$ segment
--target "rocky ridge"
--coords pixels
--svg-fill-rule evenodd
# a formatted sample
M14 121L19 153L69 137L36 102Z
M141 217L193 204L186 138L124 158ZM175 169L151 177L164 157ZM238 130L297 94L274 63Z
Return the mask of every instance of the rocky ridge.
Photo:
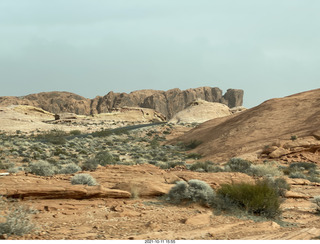
M271 99L255 107L239 113L224 117L211 120L204 123L175 140L175 142L181 141L186 143L195 140L202 143L193 151L203 155L207 159L217 161L225 161L232 157L239 157L246 158L250 160L267 159L285 159L289 161L306 158L310 161L320 163L319 153L320 123L320 89L315 89L310 91L304 92L281 98Z
M110 92L104 96L98 96L93 99L89 99L69 92L45 92L19 97L0 97L0 106L19 105L28 105L41 108L55 114L68 112L80 115L90 115L110 112L123 107L138 107L154 109L156 111L165 115L167 119L173 118L173 115L187 107L191 102L198 98L210 102L217 102L225 104L231 108L241 106L243 102L243 90L237 89L228 89L224 96L218 87L201 87L192 89L182 90L177 88L166 91L152 90L140 90L129 93L118 93Z

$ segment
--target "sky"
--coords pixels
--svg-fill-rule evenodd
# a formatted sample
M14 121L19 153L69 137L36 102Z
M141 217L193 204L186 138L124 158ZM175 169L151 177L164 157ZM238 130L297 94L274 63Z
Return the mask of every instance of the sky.
M142 89L168 90L175 88L185 89L205 86L218 87L224 91L231 88L244 90L244 106L248 108L258 105L266 100L318 88L320 83L320 0L149 0L0 0L0 96L20 96L47 91L66 91L75 93L88 98L104 95L111 91L118 92L130 92Z

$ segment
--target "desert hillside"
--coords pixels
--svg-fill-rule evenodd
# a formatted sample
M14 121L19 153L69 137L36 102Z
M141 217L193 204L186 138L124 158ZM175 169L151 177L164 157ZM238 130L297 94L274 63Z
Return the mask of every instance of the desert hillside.
M320 89L316 89L282 98L271 99L255 107L234 115L226 117L214 119L206 122L182 136L176 139L175 142L180 141L187 142L195 140L201 143L194 151L203 155L205 158L217 161L225 161L232 157L248 157L251 159L259 159L266 150L278 150L280 156L287 154L294 153L289 148L300 147L300 151L303 151L303 145L309 146L309 149L315 153L319 153L319 149L320 129ZM284 145L285 143L294 142L290 139L295 139L295 145ZM286 152L281 155L280 150ZM315 147L310 149L311 146Z
M118 93L110 92L104 96L98 96L93 99L89 99L69 92L45 92L19 97L0 97L0 106L5 107L11 105L29 105L41 108L52 113L66 113L64 112L74 113L80 115L90 115L110 112L123 107L137 107L154 109L156 111L163 114L169 119L175 114L187 107L187 105L196 99L200 99L211 102L217 102L225 104L231 108L241 106L243 102L243 90L237 89L228 89L224 96L218 87L201 87L186 90L181 90L177 88L166 91L152 90L140 90L129 93Z
M320 89L277 99L272 99L248 110L241 108L230 109L226 105L197 100L174 117L184 123L165 122L161 114L152 109L124 106L109 113L103 113L87 116L70 113L55 114L31 105L11 105L0 109L0 240L166 240L237 240L241 239L268 240L303 240L320 239L320 198L319 194L320 180L320 132ZM84 102L80 97L72 97L79 102ZM210 120L198 125L201 120Z

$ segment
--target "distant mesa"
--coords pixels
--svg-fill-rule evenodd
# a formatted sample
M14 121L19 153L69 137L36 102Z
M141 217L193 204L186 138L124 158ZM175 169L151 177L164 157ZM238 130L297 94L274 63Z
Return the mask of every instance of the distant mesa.
M243 100L243 90L237 89L230 89L223 95L221 90L216 87L200 87L186 90L181 90L177 88L166 91L152 90L140 90L129 93L118 93L110 92L104 96L98 96L93 99L89 99L69 92L43 92L20 97L14 97L10 96L0 97L0 106L19 105L27 105L37 107L55 114L68 113L73 113L79 115L92 115L112 112L116 109L127 107L144 108L153 109L158 113L163 115L167 120L171 119L176 114L186 108L192 102L197 99L201 99L205 101L224 104L230 108L242 106Z

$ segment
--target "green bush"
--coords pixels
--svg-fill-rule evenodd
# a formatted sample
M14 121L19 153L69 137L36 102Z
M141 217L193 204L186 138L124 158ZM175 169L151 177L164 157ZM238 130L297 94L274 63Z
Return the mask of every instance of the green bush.
M171 203L178 204L185 202L197 202L201 204L208 204L210 205L213 200L214 196L215 198L215 193L213 189L206 183L202 181L198 180L189 180L188 182L182 181L177 182L175 186L171 188L171 189L167 195L167 200L171 202Z
M103 166L105 166L109 164L115 164L116 160L108 151L102 151L98 153L97 153L95 157L95 161L99 164Z
M315 182L320 183L320 176L319 178L317 174L309 174L307 177L307 179L311 182Z
M83 185L87 185L92 186L97 185L97 182L96 181L91 175L87 174L78 174L74 176L71 179L71 184L74 185L79 184Z
M249 161L239 158L232 158L227 162L226 167L227 168L229 168L231 172L236 172L247 173L250 168L250 167L252 163Z
M81 131L79 130L72 130L68 133L70 133L70 135L75 135L73 136L80 135L81 135Z
M45 132L41 134L38 135L37 138L56 145L60 145L66 143L66 139L67 133L61 130L50 130L52 131Z
M258 215L269 218L274 218L280 215L280 199L277 192L275 188L271 187L267 181L259 181L255 184L242 183L236 184L226 185L221 185L221 188L217 192L217 197L223 200L219 202L220 206L223 205L228 206L229 209L225 209L230 211L234 208L242 209L250 214Z
M5 234L9 236L12 235L17 235L21 236L25 234L30 233L34 228L35 230L35 226L30 220L29 216L32 212L31 210L19 205L15 203L8 203L8 201L5 201L1 196L0 199L0 220L4 219L5 221L6 222L1 221L0 226L0 233L1 235Z
M79 171L81 171L81 167L80 167L76 164L74 163L70 163L66 165L58 172L61 174L71 174L75 173Z
M314 163L308 162L293 162L295 163L291 163L289 167L291 168L289 169L297 168L303 170L309 170L314 169L318 166Z
M6 171L9 173L18 173L19 171L23 171L23 168L21 167L13 167L11 168L10 168Z
M158 162L154 165L160 168L161 169L169 169L170 167L168 163L166 162Z
M289 174L289 178L299 178L306 179L307 177L303 172L299 171L294 171Z
M15 164L9 161L10 160L6 160L4 161L0 161L0 169L7 169L15 167Z
M93 158L86 160L81 166L82 170L87 171L92 171L96 170L99 164L97 160L94 158Z
M150 147L153 149L155 149L159 147L160 145L160 144L157 137L154 137L150 142Z
M29 167L30 169L30 173L37 175L44 176L51 176L55 174L55 167L46 161L40 160L39 161L31 163Z
M267 178L269 179L265 179L271 187L273 187L277 192L279 196L284 197L285 197L285 195L286 191L290 190L290 186L284 178L275 178L277 179L271 178Z

